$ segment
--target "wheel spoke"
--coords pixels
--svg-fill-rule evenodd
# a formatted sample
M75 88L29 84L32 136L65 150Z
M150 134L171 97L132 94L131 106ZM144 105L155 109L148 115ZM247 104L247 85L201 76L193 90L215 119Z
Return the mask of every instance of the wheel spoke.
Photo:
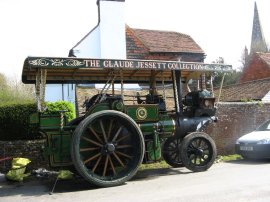
M209 149L209 145L205 142L203 142L203 146L201 148L204 150L208 150Z
M163 153L171 153L169 154L173 153L176 153L178 151L175 149L171 149L167 148L166 150L163 150Z
M196 141L192 141L191 146L193 148L197 148L197 142Z
M85 164L95 159L101 155L99 152L98 154L97 154L94 156L84 161L84 165Z
M176 155L178 156L178 162L181 162L182 161L181 158L180 154Z
M92 172L95 172L96 169L99 164L100 160L101 162L102 156L99 156L99 157L95 165L94 164L94 169L93 167Z
M113 152L113 154L114 156L121 165L122 167L126 167L125 166L124 164L115 152Z
M189 145L187 149L187 152L193 154L196 150L196 149L193 145Z
M91 147L93 148L82 148L81 147L80 152L92 151L100 149L101 148L95 147Z
M110 122L108 133L108 141L110 138L110 136L112 128L113 118Z
M99 121L101 128L104 139L105 143L107 143L108 142L107 137L105 133L104 126L102 120Z
M109 157L109 155L107 155L106 158L104 167L103 172L103 176L105 176L107 169Z
M117 140L116 143L118 143L122 141L123 140L124 140L130 136L126 135L122 137Z
M167 149L162 151L164 152L162 153L169 153L169 154L177 152L176 151L176 149Z
M99 136L94 130L91 126L89 127L88 127L97 139L100 143L104 143L103 142Z
M128 148L132 148L134 146L130 145L122 145L115 147L118 149Z
M171 154L172 160L177 161L176 158L177 160L178 156L176 153L172 153L174 154Z
M121 126L118 130L113 138L112 142L116 141L116 140L118 137L123 128L123 126Z
M104 146L99 143L90 139L83 136L81 136L82 139L87 141L98 146L102 147Z
M196 165L197 156L193 155L195 156L192 158L192 163Z
M115 168L110 156L109 157L109 161L111 165L111 167L115 176L116 173Z
M132 156L126 154L118 151L116 151L116 153L122 156L126 157L130 159L132 159Z

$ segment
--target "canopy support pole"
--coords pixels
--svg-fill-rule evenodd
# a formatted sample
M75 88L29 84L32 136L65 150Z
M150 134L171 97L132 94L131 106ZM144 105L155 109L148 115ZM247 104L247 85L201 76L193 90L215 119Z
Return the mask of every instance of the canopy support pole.
M225 73L224 73L222 77L221 85L220 86L218 98L217 103L218 104L220 100L222 90L224 81Z
M46 84L47 70L45 69L38 69L36 76L36 84L35 88L36 96L37 107L39 112L43 112L45 109L45 96Z

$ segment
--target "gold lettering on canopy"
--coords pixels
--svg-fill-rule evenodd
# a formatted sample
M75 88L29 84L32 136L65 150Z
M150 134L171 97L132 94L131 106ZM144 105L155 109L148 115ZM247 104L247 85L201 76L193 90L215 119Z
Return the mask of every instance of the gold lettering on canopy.
M164 61L140 60L126 60L104 59L68 58L48 58L28 57L28 66L32 68L48 68L46 69L53 68L101 68L124 69L135 69L158 70L175 70L198 71L221 71L225 72L232 71L232 66L223 64L211 64L188 62Z

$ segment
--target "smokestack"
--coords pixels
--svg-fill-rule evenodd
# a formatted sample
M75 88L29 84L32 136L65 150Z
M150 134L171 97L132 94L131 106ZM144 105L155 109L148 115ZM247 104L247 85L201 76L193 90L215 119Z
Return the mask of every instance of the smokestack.
M126 59L126 44L125 21L125 7L124 9L125 0L98 0L97 3L99 11L99 17L100 39L100 49L101 53L100 54L101 58Z

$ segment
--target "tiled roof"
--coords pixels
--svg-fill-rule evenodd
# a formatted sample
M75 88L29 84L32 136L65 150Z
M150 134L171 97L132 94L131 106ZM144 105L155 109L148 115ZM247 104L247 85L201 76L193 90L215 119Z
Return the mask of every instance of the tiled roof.
M270 52L266 53L257 53L261 59L263 59L269 66L270 68Z
M127 25L126 25L134 34L144 45L146 47L149 49L149 52L158 53L194 53L205 54L204 52L198 44L188 35L176 32L170 31L149 30L143 29L139 29L131 28ZM88 37L97 27L97 26L94 28L75 45L70 51L69 56L72 56L72 50Z
M150 52L156 52L177 53L183 52L188 53L200 53L204 54L204 52L198 44L188 35L176 32L168 31L149 30L143 29L135 29L131 28L138 39L148 48Z
M265 96L270 90L270 77L266 79L256 80L234 85L227 86L222 88L222 92L221 94L220 101L227 102L239 101L252 100L262 100ZM215 89L215 96L218 97L218 95L219 89Z

